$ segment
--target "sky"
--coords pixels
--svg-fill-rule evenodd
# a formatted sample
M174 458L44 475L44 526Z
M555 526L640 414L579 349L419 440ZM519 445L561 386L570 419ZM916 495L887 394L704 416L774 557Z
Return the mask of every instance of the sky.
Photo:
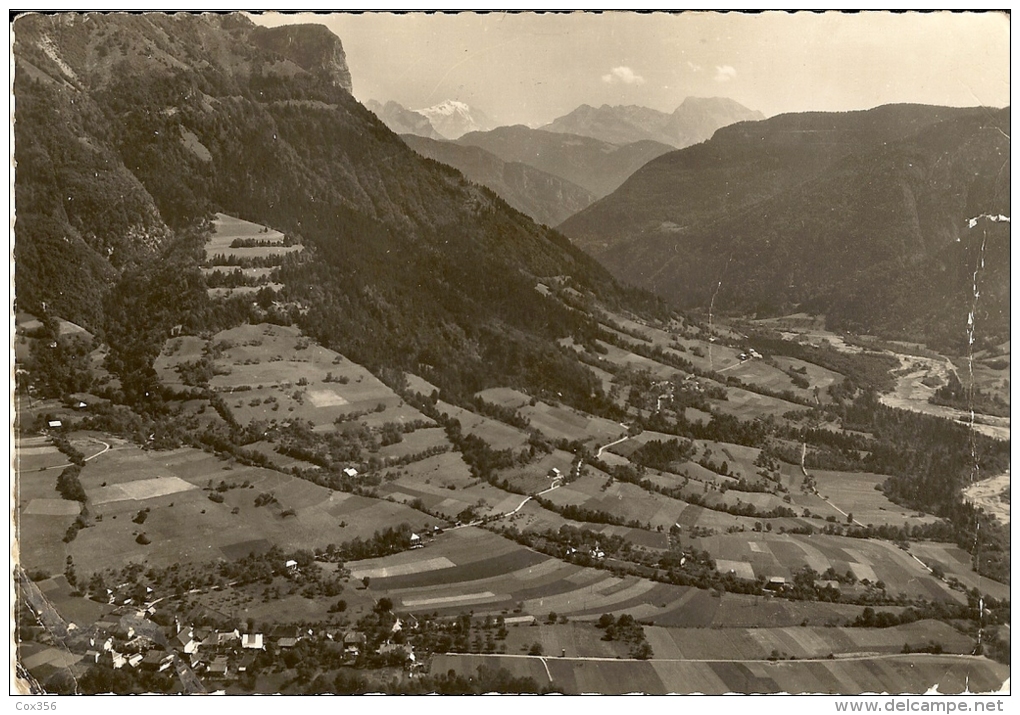
M671 112L688 96L724 96L770 116L784 112L852 110L902 102L963 106L1009 104L1010 28L1008 15L997 13L726 13L721 12L655 13L408 13L371 12L360 14L263 14L252 18L263 25L303 22L324 23L341 38L353 79L354 95L360 100L396 101L413 110L451 99L479 108L499 124L543 125L583 104L634 104Z

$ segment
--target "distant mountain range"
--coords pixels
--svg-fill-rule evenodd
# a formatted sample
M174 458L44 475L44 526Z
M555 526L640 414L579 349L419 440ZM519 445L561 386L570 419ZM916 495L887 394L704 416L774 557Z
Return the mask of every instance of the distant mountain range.
M435 130L430 120L425 115L408 109L395 101L387 101L385 105L373 100L365 101L365 106L371 111L389 128L395 133L403 135L415 135L431 139L440 140L445 138Z
M390 100L384 104L370 99L365 105L372 111L394 132L400 134L413 134L432 139L456 139L469 132L489 130L496 125L480 110L458 101L448 100L424 109L411 110L396 102Z
M448 139L456 139L470 132L486 131L495 127L494 122L480 110L458 101L448 100L431 107L415 110L426 117L439 134Z
M707 140L718 128L743 121L757 121L765 118L761 112L749 109L731 99L715 97L707 98L688 97L672 114L640 106L614 106L606 105L596 108L586 104L542 127L547 131L592 137L613 144L627 144L645 140L655 141L677 148L683 148Z
M657 142L646 140L620 146L588 137L528 128L520 125L499 128L486 132L471 132L457 140L460 145L481 147L506 161L524 163L574 183L601 198L619 187L627 178L650 160L672 150L670 146Z
M539 223L554 226L591 204L597 197L590 192L566 180L519 162L507 162L494 154L476 146L466 146L453 142L436 140L405 133L401 138L419 154L457 169L467 178L492 190L512 207L529 216Z
M980 222L979 228L968 229L968 219L985 214L1009 216L1009 110L961 109L896 104L862 112L789 114L719 129L710 141L658 157L637 171L619 189L563 223L559 228L620 278L652 290L682 306L775 314L801 307L827 313L835 326L953 342L966 338L966 319L974 301L973 277L980 249L986 252L977 318L985 335L1008 336L1009 297L1009 223Z
M366 105L393 131L401 135L420 153L462 171L468 178L493 190L514 207L542 223L558 223L613 190L648 161L671 150L708 139L717 128L736 122L761 119L763 115L726 98L688 98L671 114L639 106L593 107L585 105L538 130L519 125L491 129L491 121L480 111L460 102L448 101L426 109L410 110L395 102L368 101ZM470 153L447 145L411 142L411 135L433 140L454 139L459 146L476 148Z

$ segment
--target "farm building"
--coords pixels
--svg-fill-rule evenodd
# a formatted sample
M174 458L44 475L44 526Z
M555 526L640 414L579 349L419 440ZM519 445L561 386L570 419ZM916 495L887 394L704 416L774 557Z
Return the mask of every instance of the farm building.
M79 392L69 395L65 401L66 406L79 410L84 410L91 406L96 407L110 404L109 400L99 397L90 393Z
M226 656L219 656L213 660L209 667L208 671L211 675L215 675L225 677L228 675L228 661Z
M348 467L343 470L343 473L350 478L354 478L358 476L358 471L352 467Z
M242 648L247 649L262 650L264 649L263 638L263 634L259 633L260 634L244 634L242 637Z
M149 670L154 670L158 672L163 672L172 666L174 655L158 649L153 649L146 652L141 663L141 668Z
M197 650L199 643L194 637L192 629L189 627L179 632L175 639L186 654L192 654Z
M381 655L393 655L401 657L406 662L414 662L416 659L409 645L387 643L380 645L377 651Z
M286 625L282 624L274 627L271 632L271 637L276 639L286 637L299 637L300 633L300 629L295 625Z
M352 631L344 635L343 641L345 648L345 653L355 656L359 655L361 651L365 646L367 642L367 638L365 634L360 632Z
M219 632L210 637L208 640L203 642L203 644L209 643L208 644L216 646L220 646L225 645L237 640L240 640L241 636L238 630L234 629L235 630L224 632Z

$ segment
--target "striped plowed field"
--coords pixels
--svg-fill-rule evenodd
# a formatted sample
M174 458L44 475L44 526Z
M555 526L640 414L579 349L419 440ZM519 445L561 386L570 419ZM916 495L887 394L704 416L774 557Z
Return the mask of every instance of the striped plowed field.
M998 691L1009 676L1009 667L980 657L953 655L894 655L865 658L810 661L729 661L699 662L655 659L647 661L502 655L458 655L435 655L430 666L433 673L446 672L450 667L460 672L472 672L481 664L502 666L515 675L533 677L538 684L558 687L567 693L594 693L609 694L642 693L651 694L684 693L720 694L731 693L801 693L852 694L875 693L920 694L934 690L940 694L985 693Z

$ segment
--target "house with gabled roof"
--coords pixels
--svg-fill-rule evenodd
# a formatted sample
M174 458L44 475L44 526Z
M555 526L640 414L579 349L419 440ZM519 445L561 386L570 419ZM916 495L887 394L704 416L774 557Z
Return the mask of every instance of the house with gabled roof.
M213 676L226 677L229 675L229 671L228 660L226 656L218 656L211 662L208 668L208 673Z
M244 634L242 637L242 649L265 650L263 634L259 633L255 634Z
M357 631L352 631L345 634L343 641L345 653L357 657L367 644L367 638L365 634Z
M198 649L199 641L195 639L194 632L190 626L179 632L175 638L175 645L183 650L184 654L192 654Z
M163 672L172 666L174 655L165 651L158 649L152 649L146 652L141 663L142 668L148 670L154 670L158 672Z
M208 640L215 646L223 646L241 639L241 635L237 629L231 631L217 632Z

